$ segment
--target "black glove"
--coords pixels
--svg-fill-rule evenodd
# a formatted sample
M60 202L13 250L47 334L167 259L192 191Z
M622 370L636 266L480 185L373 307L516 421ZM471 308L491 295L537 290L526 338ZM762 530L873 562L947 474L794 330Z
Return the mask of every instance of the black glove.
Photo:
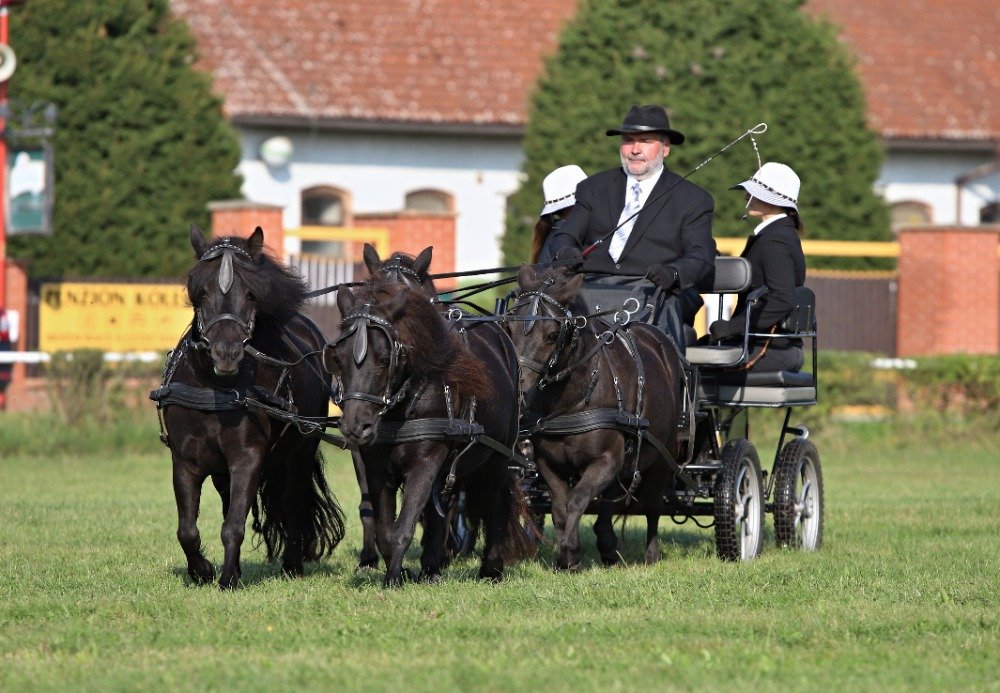
M717 342L729 337L742 333L742 321L734 320L717 320L710 325L709 330L712 340Z
M672 267L666 267L659 265L655 265L648 271L647 275L652 282L665 291L680 290L680 280L678 271Z
M578 248L573 247L571 248L566 248L558 252L554 257L554 261L562 264L567 271L573 273L577 272L582 266L584 262L584 258L581 252Z

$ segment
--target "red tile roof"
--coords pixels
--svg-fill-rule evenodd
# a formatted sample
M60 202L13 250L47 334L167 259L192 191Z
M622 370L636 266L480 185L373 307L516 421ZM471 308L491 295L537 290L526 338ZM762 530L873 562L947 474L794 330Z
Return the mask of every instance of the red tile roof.
M842 28L840 36L857 58L858 68L868 101L870 123L887 138L1000 139L1000 3L995 0L810 0L809 9Z
M554 50L561 29L575 10L576 0L206 0L170 0L176 13L187 20L199 40L203 65L214 74L217 91L225 96L227 112L239 122L298 119L316 122L395 122L407 126L495 126L515 131L524 123L530 91L545 56ZM873 126L889 138L968 139L1000 139L1000 3L995 0L810 0L808 8L843 28L840 36L857 58Z
M499 124L518 127L523 124L530 90L541 67L541 55L554 51L560 29L576 9L574 0L221 0L171 0L174 11L188 21L199 40L204 65L214 73L217 89L225 96L227 112L235 118L287 116L324 120L375 120L417 123Z

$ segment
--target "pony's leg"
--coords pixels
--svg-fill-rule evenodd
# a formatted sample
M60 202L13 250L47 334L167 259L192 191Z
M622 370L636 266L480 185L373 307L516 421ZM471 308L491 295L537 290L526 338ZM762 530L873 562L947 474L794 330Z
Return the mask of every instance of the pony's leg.
M259 483L260 465L255 454L248 451L241 462L230 461L230 505L222 526L221 537L225 552L219 583L221 589L235 589L241 576L240 563L241 546L244 539L246 522Z
M375 541L379 552L388 566L391 553L390 537L396 514L396 504L397 488L395 484L390 482L385 473L374 468L376 465L368 465L366 469L367 484L370 491L373 508Z
M197 523L202 487L206 476L193 465L181 459L174 453L173 460L173 485L178 513L178 521L177 538L187 558L189 575L195 583L207 583L213 581L215 573L213 565L204 557Z
M422 547L420 579L433 583L439 580L445 564L445 539L447 532L447 518L442 516L433 502L428 502L423 513L423 534L421 542Z
M286 478L281 500L284 535L284 548L282 554L282 572L291 577L302 577L304 573L304 557L307 528L310 521L309 515L312 509L309 500L312 492L311 459L315 457L315 446L305 445L290 455L284 463Z
M566 528L559 546L559 558L556 566L572 571L581 570L579 555L580 550L579 526L584 513L594 497L602 493L613 479L621 460L621 446L614 446L618 455L606 451L586 466L578 482L569 493L566 505Z
M535 462L549 490L552 504L551 512L557 548L563 545L565 538L567 515L567 505L569 494L569 485L549 465L546 460L540 459ZM555 568L561 570L569 567L561 562L561 555L557 552Z
M430 464L425 460L416 465L412 472L406 476L403 488L403 496L399 514L393 526L390 539L390 556L383 585L387 587L401 585L403 580L403 560L414 536L416 523L429 499L437 465Z
M602 563L607 566L616 565L621 562L622 558L619 552L619 545L618 538L614 531L612 519L613 501L613 493L607 489L602 494L599 502L597 518L593 527L596 538L596 544Z
M358 571L376 568L378 561L378 552L376 542L375 515L364 463L358 450L352 450L352 459L361 496L359 511L363 534L363 542L357 569Z
M646 548L644 555L644 564L651 565L657 563L660 559L660 543L658 533L658 523L663 511L664 498L671 476L665 464L654 464L645 470L640 495L644 512L647 522Z

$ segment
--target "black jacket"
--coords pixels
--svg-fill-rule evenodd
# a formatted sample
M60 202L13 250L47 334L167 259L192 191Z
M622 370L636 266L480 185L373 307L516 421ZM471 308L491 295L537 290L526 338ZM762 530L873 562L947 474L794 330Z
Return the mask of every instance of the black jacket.
M715 204L709 193L665 168L638 216L619 261L615 262L608 253L609 237L587 257L582 269L586 272L628 275L645 275L654 263L677 269L682 288L697 287L709 290L714 274L715 241L710 233ZM551 250L556 253L568 248L584 249L615 229L625 204L627 175L621 167L596 174L582 181L577 187L575 208L561 228L551 236Z
M765 332L784 318L794 306L794 288L805 285L806 263L800 240L792 219L785 217L766 225L758 235L749 238L741 255L750 262L752 272L751 287L740 295L732 318L714 327L713 333L721 336L742 334L747 309L746 296L752 290L764 285L768 286L768 292L758 304L751 317L751 331L756 332Z

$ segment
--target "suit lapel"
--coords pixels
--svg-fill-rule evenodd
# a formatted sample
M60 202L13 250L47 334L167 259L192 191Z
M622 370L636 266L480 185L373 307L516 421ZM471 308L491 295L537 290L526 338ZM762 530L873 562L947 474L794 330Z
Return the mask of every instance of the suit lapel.
M608 201L608 207L607 212L610 219L610 226L608 230L611 231L617 227L618 221L625 206L625 187L627 179L622 169L618 169L615 176L611 176L608 193L605 197Z

